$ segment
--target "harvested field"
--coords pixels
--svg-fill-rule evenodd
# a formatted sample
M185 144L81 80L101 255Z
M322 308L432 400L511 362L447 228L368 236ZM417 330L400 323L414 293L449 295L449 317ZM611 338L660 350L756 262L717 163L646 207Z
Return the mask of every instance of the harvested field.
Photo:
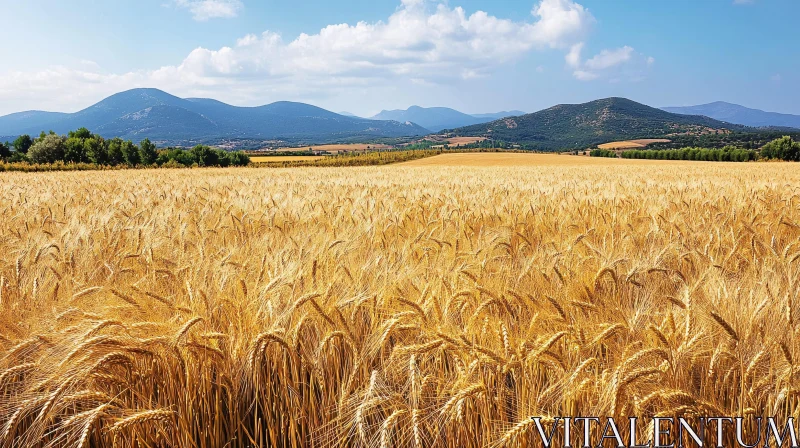
M451 137L446 139L450 145L466 144L470 144L486 140L486 137Z
M424 447L457 448L541 446L531 416L614 416L619 420L657 415L709 416L768 415L783 421L800 413L797 379L800 258L800 174L795 163L643 163L569 156L512 154L449 154L425 160L439 163L348 168L153 170L0 174L0 447ZM723 446L737 446L731 424L723 432ZM598 441L603 427L593 426L590 435ZM746 419L748 441L756 423ZM638 441L650 437L641 426Z
M320 160L326 156L252 156L250 158L251 162L256 163L273 163L286 162L303 161L307 161Z
M653 143L668 143L672 140L664 139L638 139L640 140L635 140L612 142L604 144L598 145L598 148L603 149L635 149L644 148L649 145Z

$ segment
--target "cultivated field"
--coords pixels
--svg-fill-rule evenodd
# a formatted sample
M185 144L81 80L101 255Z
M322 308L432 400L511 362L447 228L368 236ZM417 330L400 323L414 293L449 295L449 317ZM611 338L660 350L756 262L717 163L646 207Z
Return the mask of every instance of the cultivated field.
M252 156L250 158L251 162L256 163L271 163L301 161L309 161L320 160L326 156Z
M139 170L83 173L3 173L0 181L0 447L306 447L522 447L541 442L530 416L571 416L742 415L798 416L798 282L800 278L800 173L794 164L639 163L553 155L481 168L442 162L444 155L404 166L286 169ZM734 433L725 429L725 446L734 446Z
M451 145L465 144L469 144L479 142L486 140L486 137L451 137L446 139L449 143Z
M661 166L702 163L707 165L709 162L670 161L641 159L619 159L550 154L520 153L485 153L474 152L470 153L448 153L403 163L402 166L453 166L476 167L519 167L582 166L610 166L640 165Z
M637 149L644 148L649 145L653 143L667 143L671 141L667 139L638 139L640 140L635 140L612 142L604 144L598 145L598 148L603 149Z

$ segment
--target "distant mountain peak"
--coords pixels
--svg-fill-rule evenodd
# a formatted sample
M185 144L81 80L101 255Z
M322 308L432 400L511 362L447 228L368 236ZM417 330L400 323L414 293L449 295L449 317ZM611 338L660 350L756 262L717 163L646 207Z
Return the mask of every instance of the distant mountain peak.
M719 120L737 124L755 127L781 127L800 128L800 115L785 114L760 110L722 101L717 101L711 103L693 106L677 107L664 107L663 110L674 113L680 114L703 115Z
M466 114L451 108L443 107L422 107L417 105L413 105L404 110L383 110L378 114L372 117L373 120L391 120L412 122L431 130L435 132L446 129L488 122L506 115L500 114L484 114L472 115Z

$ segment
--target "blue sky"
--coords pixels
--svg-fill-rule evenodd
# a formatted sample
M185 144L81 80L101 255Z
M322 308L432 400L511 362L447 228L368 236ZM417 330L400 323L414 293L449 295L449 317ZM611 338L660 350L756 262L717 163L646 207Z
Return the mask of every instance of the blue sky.
M452 107L472 114L514 109L532 112L560 103L582 102L609 96L622 96L654 106L692 105L721 100L772 111L800 114L800 38L793 24L800 15L800 0L787 0L391 0L120 0L99 2L90 0L0 0L3 43L0 47L0 114L32 109L74 112L118 91L136 87L155 87L183 97L207 96L238 105L258 105L280 100L303 101L333 110L369 116L383 109L405 108L411 105Z

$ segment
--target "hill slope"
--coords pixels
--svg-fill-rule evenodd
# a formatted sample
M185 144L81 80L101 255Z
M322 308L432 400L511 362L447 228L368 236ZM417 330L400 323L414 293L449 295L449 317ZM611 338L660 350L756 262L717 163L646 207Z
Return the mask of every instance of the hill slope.
M800 129L800 115L784 114L749 108L735 104L723 102L715 102L702 105L682 107L664 107L663 110L673 113L695 115L704 115L719 120L748 126L759 127L791 127Z
M411 122L377 121L343 116L317 107L301 103L279 102L257 107L236 107L211 99L183 99L156 89L135 89L113 95L81 111L70 114L23 113L0 117L0 135L38 134L41 130L51 130L62 134L83 126L105 137L120 137L137 141L146 137L164 144L188 144L200 142L213 143L231 139L283 140L294 143L323 143L372 138L415 136L429 134L428 130Z
M581 104L570 104L558 105L542 111L517 117L505 118L488 123L459 128L450 131L457 136L482 136L510 142L528 144L535 148L548 150L584 148L602 143L619 140L665 137L670 135L679 134L708 132L712 130L744 130L743 126L726 123L706 117L674 114L621 98L608 98Z

